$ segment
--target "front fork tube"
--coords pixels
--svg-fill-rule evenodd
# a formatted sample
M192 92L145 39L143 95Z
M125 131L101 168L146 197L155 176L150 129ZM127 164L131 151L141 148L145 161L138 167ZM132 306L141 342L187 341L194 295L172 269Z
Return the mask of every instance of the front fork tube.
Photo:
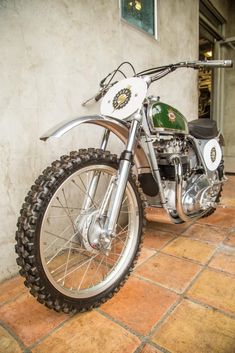
M91 180L89 184L87 192L87 196L85 198L82 209L85 211L91 207L94 203L94 197L96 192L100 177L100 172L93 172L91 178ZM100 149L105 150L107 146L110 134L110 130L106 129L105 129L102 140L101 144Z
M126 149L122 154L120 160L120 164L116 179L114 183L113 193L112 193L108 211L107 218L107 222L105 226L105 233L109 236L113 237L115 234L116 226L121 207L123 200L123 198L127 183L132 163L133 151L135 146L135 142L139 127L140 121L140 116L132 121Z

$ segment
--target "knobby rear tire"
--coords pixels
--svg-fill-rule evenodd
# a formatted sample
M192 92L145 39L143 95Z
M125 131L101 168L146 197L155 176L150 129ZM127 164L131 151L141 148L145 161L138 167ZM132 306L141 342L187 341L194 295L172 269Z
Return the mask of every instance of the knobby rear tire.
M56 288L51 282L42 265L39 242L41 234L40 234L43 217L52 198L62 183L63 183L74 173L87 166L106 165L118 170L118 160L116 155L111 154L107 151L91 149L83 150L72 152L67 156L63 156L49 167L40 175L26 197L21 210L17 225L16 239L17 243L15 248L18 255L17 264L21 267L20 273L25 279L25 285L30 289L30 293L41 303L58 312L73 313L86 311L99 306L113 296L125 282L133 269L139 255L143 234L144 218L143 214L144 206L144 198L137 179L133 174L129 176L129 184L135 196L138 207L139 218L138 231L135 235L137 238L133 252L129 262L125 269L123 269L121 277L118 277L112 285L103 292L88 298L77 298L67 295Z

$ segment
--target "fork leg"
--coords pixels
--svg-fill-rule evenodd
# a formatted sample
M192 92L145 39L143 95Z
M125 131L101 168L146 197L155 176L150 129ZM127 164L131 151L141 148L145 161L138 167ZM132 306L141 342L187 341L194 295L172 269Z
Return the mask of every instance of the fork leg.
M85 199L84 198L83 208L82 206L83 211L85 211L89 208L91 207L93 201L97 188L100 177L100 173L94 172L91 178L87 192L87 195ZM105 150L107 146L110 134L110 130L106 129L105 130L102 139L101 146L99 147L103 150Z
M135 145L136 137L139 129L140 123L140 115L138 114L132 121L129 135L126 147L126 149L122 154L120 158L120 164L118 172L116 178L114 182L114 186L111 198L107 215L107 221L105 227L105 233L108 237L111 236L111 237L115 236L115 232L117 221L119 214L123 198L131 167L133 158L133 152Z

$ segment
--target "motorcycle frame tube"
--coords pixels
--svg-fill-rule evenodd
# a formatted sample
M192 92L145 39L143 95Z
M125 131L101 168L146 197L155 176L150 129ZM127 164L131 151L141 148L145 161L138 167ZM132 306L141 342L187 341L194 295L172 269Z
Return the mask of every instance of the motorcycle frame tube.
M142 126L145 134L146 142L145 142L147 149L148 157L152 173L152 174L158 185L159 189L160 197L162 206L163 206L169 214L168 210L165 196L164 191L162 184L160 173L157 161L156 152L154 148L151 136L151 134L146 114L144 110L143 111L142 110L143 114Z

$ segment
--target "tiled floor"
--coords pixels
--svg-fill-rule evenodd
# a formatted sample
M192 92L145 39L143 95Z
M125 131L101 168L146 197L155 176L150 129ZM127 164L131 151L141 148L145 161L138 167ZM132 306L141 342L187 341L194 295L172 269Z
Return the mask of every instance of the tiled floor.
M225 187L222 201L230 207L217 210L214 215L189 225L185 224L180 226L155 223L148 223L143 249L135 270L125 285L116 296L99 308L88 313L78 314L73 317L51 311L38 303L24 288L22 279L18 277L0 284L0 353L16 353L20 352L49 353L160 353L235 353L235 176L231 176Z

